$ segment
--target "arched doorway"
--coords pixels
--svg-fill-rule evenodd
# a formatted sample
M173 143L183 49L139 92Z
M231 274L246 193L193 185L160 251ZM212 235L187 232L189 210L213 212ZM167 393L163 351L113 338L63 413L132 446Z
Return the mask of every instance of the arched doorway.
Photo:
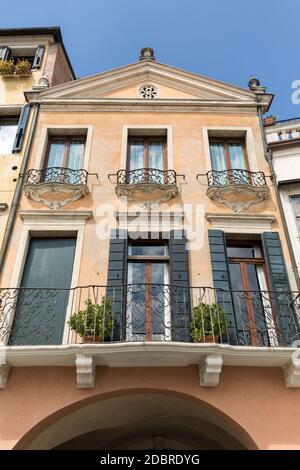
M82 405L60 417L40 431L26 448L31 449L66 449L99 450L103 449L120 450L169 449L175 450L226 449L243 449L256 447L250 436L236 423L224 416L222 412L196 399L176 394L159 392L139 391L104 398L100 398L86 405L84 399Z

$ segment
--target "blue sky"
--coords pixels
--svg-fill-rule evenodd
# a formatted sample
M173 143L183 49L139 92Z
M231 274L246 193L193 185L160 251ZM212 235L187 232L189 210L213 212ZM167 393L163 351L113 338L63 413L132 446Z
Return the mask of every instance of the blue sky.
M291 98L293 92L291 85L294 80L300 80L299 56L300 16L300 0L112 0L52 0L45 2L38 0L8 0L1 3L1 14L0 27L61 26L64 41L77 76L81 77L137 61L140 48L146 45L153 47L158 61L241 86L246 86L251 74L255 74L268 91L276 94L271 110L280 119L300 116L300 105L293 104Z

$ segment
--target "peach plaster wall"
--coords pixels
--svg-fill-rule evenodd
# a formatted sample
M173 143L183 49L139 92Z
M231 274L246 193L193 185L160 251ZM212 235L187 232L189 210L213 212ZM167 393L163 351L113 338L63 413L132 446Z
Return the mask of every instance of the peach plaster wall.
M19 368L12 369L6 390L0 391L0 449L26 448L37 435L55 421L77 408L99 399L107 398L114 395L140 391L153 391L180 394L215 408L224 414L224 419L235 423L249 435L249 448L269 449L300 448L300 410L299 406L300 389L286 389L283 381L282 372L279 368L252 368L224 367L222 374L220 384L217 388L205 388L199 386L199 375L197 365L184 368L111 368L97 367L95 388L82 390L76 388L75 368L68 367L30 368Z

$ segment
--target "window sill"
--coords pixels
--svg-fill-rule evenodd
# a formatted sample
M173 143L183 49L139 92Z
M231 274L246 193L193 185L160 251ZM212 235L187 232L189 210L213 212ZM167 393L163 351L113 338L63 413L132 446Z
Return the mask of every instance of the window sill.
M13 74L9 75L4 74L0 74L1 77L5 79L21 78L25 78L30 77L32 76L32 72L31 72L27 74Z

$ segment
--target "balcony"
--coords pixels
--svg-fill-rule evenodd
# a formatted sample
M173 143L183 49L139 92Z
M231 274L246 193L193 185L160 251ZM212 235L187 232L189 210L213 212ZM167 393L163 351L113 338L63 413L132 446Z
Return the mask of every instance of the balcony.
M27 346L93 343L101 344L147 342L176 342L202 344L215 344L248 347L265 347L269 348L292 347L294 342L300 339L300 294L296 292L250 291L229 291L211 288L186 288L172 285L152 284L131 284L115 286L91 286L68 289L25 288L11 289L0 289L0 343L15 346Z
M179 176L184 178L184 175L177 175L174 170L161 170L153 168L138 168L140 169L128 170L120 170L115 174L109 175L109 178L114 177L116 178L116 185L115 192L119 198L126 198L128 202L141 202L145 204L157 204L168 201L178 195L178 189L177 178Z
M266 178L263 172L253 172L241 169L232 169L230 170L218 171L214 170L210 171L206 174L208 183L207 196L214 201L220 203L225 204L236 213L247 209L253 204L257 204L265 200L269 197L270 192L266 182Z
M24 187L24 194L30 199L36 202L41 202L51 209L59 209L67 204L78 200L86 196L89 192L87 184L88 174L86 170L82 169L74 169L58 167L50 167L40 170L30 169L26 177L26 181Z
M238 292L209 288L185 288L177 286L156 284L78 287L73 289L0 289L0 388L6 388L10 367L55 366L76 366L78 388L94 387L96 366L113 367L183 367L196 364L199 368L200 385L213 387L218 385L223 366L279 367L283 369L286 387L300 387L300 360L297 347L300 343L300 294L295 292Z

